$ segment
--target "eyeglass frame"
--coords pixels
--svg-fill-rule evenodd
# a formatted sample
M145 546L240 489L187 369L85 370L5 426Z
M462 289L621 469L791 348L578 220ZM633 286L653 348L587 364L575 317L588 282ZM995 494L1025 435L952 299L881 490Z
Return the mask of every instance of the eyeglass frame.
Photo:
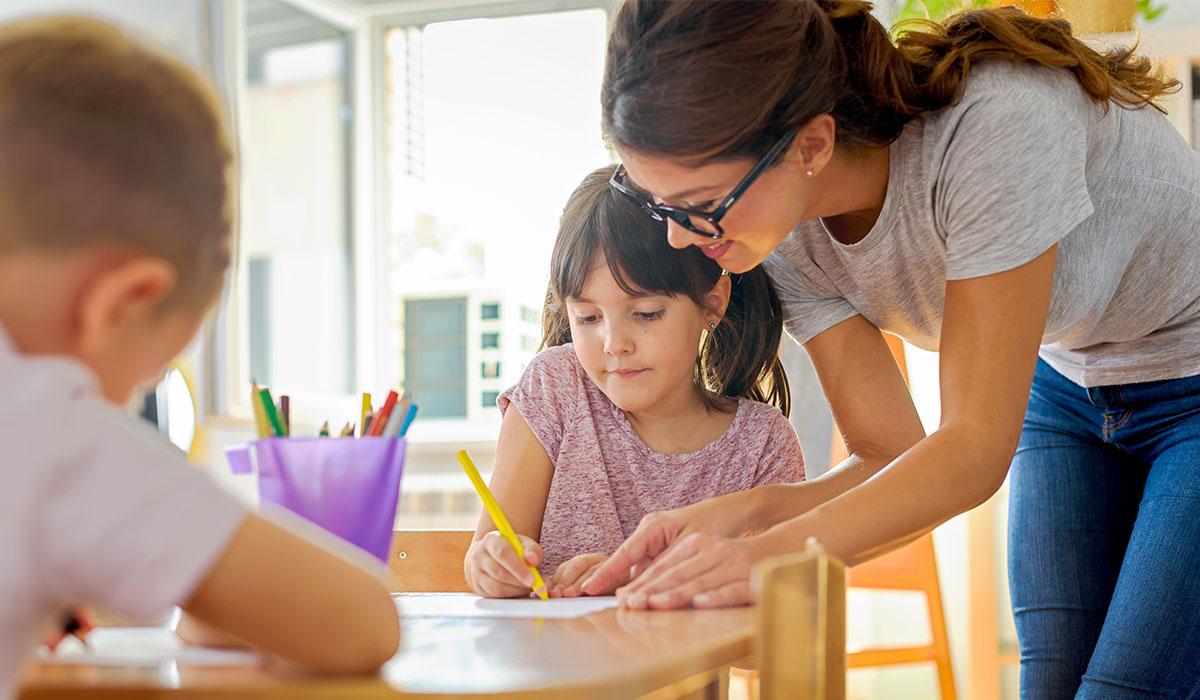
M652 203L645 198L646 193L631 186L624 181L626 170L623 164L618 166L609 180L610 186L639 205L641 209L656 221L664 221L668 218L689 231L713 240L719 240L726 234L720 223L734 203L738 201L763 172L775 162L796 136L796 131L790 131L780 138L722 201L716 208L710 211L703 211L691 208ZM696 217L708 223L716 230L715 232L703 230L692 224L692 217Z

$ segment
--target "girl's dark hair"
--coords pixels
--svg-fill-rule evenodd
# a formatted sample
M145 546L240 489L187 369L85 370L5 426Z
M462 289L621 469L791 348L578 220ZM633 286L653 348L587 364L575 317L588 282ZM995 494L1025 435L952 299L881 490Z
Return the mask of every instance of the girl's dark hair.
M669 245L664 224L648 217L639 206L611 188L608 184L616 166L609 166L590 173L571 195L564 209L552 255L551 276L543 316L543 349L572 341L565 301L580 294L593 267L603 258L619 287L630 294L648 293L686 296L703 308L705 295L718 283L722 269L693 246L679 251ZM787 416L790 411L790 391L778 352L782 334L782 307L766 272L759 266L745 273L732 275L730 302L716 330L706 334L696 364L695 380L706 399L715 407L714 395L722 397L744 397L776 406Z
M919 115L946 107L956 100L973 64L996 60L1067 69L1093 100L1136 108L1154 104L1155 98L1178 89L1178 81L1164 81L1149 59L1134 54L1136 46L1097 52L1073 36L1066 20L1035 18L1012 6L959 12L940 24L926 21L905 23L896 42L871 12L871 3L858 0L626 0L617 12L609 39L602 91L603 132L617 146L649 154L713 161L737 157L761 157L781 136L828 112L836 121L839 147L885 146L897 138L905 124Z

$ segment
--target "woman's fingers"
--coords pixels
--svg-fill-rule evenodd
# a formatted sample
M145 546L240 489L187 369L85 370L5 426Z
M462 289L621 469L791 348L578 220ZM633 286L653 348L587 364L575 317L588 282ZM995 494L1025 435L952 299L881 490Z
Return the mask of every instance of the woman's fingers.
M632 568L658 556L674 542L682 531L685 518L674 515L680 511L672 511L665 513L651 513L644 517L635 531L582 585L583 591L589 595L602 595L611 593L627 579Z
M714 589L697 595L692 598L692 605L697 608L714 608L747 605L751 603L751 594L749 578L736 580Z
M732 584L745 583L748 598L748 584L752 560L742 542L694 533L686 537L657 561L632 585L622 590L619 595L623 606L635 609L668 609L689 606L697 596L716 596L717 592ZM721 600L735 591L721 592ZM711 605L713 598L701 598Z

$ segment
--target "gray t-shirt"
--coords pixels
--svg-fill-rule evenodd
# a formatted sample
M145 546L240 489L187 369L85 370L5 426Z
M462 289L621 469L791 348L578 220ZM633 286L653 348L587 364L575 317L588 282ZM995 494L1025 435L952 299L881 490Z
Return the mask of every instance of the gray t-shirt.
M946 281L980 277L1019 267L1059 243L1054 285L1040 355L1057 370L1083 387L1151 381L1200 374L1200 159L1163 115L1153 109L1127 110L1114 104L1106 111L1083 92L1068 71L997 62L974 67L958 103L910 123L890 149L889 183L882 212L866 238L849 246L835 241L820 220L803 221L765 262L783 301L787 330L800 344L855 314L927 351L938 349Z

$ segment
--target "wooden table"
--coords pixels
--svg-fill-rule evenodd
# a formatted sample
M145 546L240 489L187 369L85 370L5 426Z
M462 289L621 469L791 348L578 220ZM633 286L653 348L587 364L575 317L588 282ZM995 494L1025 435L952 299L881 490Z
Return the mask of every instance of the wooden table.
M469 698L638 698L719 698L724 693L728 666L749 659L755 634L753 608L702 611L640 612L613 609L572 620L414 618L403 621L403 649L384 668L378 678L359 679L313 678L254 668L163 667L158 669L35 664L22 677L20 700L72 699L241 697L304 700L310 698L464 699Z

